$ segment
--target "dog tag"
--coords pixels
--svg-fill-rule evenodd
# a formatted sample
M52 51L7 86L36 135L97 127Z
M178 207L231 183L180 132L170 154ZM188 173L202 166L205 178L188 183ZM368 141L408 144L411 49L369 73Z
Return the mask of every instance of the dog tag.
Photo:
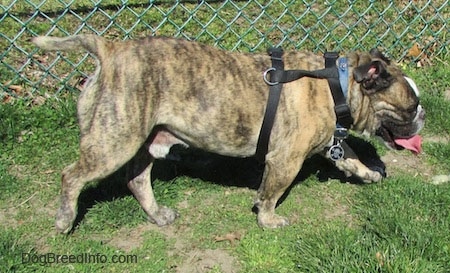
M331 146L329 150L328 151L329 158L334 161L336 161L342 159L344 156L344 150L340 144L341 143L337 143L336 145Z

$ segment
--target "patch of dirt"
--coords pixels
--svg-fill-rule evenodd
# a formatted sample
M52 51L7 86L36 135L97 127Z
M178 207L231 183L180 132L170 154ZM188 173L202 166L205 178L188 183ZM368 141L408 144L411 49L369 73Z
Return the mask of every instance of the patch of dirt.
M23 194L24 196L14 200L8 201L6 207L0 208L0 222L4 227L13 228L19 227L20 225L29 223L36 219L45 218L53 218L59 203L59 196L49 200L47 198L45 190L37 189L35 192L27 194ZM30 214L29 218L25 219L21 219L28 214Z
M12 176L16 177L17 179L22 180L28 177L27 173L29 172L28 167L24 165L19 165L15 164L11 166L10 166L8 170L8 173Z
M181 273L188 272L199 272L197 273L209 272L213 269L219 268L222 273L233 273L238 272L237 262L236 259L225 250L221 249L199 249L189 243L183 239L183 234L189 232L189 228L181 226L171 225L163 227L157 227L156 225L149 223L144 223L133 229L125 228L121 229L108 243L110 245L128 252L134 249L142 246L143 236L146 231L155 231L160 233L166 237L170 241L176 240L172 248L168 252L169 257L177 256L181 256L183 261L181 264L173 265L177 272Z
M424 141L426 142L433 143L448 143L450 140L450 135L442 134L444 135L440 135L428 136L424 137Z
M390 176L398 174L406 174L410 175L414 177L418 176L422 177L426 180L430 179L432 175L434 175L433 167L426 163L423 155L414 155L406 151L388 151L385 156L380 157L386 165L387 171L387 175Z
M324 216L325 220L341 219L345 219L345 222L349 224L347 225L351 227L354 222L354 220L347 204L343 203L343 202L338 200L339 197L331 196L332 195L327 195L323 198L325 203L330 205L330 208L324 211Z
M325 222L331 222L335 220L343 222L349 227L353 227L356 221L350 210L351 205L348 200L352 197L354 185L348 184L348 196L343 196L340 194L327 188L326 181L322 184L319 184L320 190L308 193L302 192L301 194L293 196L295 199L297 204L302 208L300 212L289 215L289 219L292 225L320 225ZM320 203L316 206L305 205L304 194L313 194L315 199ZM335 181L334 181L331 183L340 183ZM312 201L306 201L307 203Z
M16 227L22 224L21 221L20 221L16 219L16 215L18 214L18 209L14 207L10 207L12 208L8 208L0 209L0 221L4 227Z
M108 243L110 245L128 252L134 249L141 247L143 240L143 235L148 231L153 230L157 230L157 227L156 227L150 223L145 223L133 228L123 228L116 233Z
M177 272L196 272L200 273L205 272L210 272L212 269L219 268L221 272L226 273L234 273L238 271L234 262L234 257L229 254L225 251L220 249L208 249L204 250L194 249L184 254L186 258L183 264L177 267Z

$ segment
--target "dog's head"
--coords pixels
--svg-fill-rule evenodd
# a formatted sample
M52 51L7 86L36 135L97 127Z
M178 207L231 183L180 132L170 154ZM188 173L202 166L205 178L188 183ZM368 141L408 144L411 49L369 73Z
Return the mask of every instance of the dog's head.
M370 51L370 57L358 64L353 71L353 78L359 85L359 89L369 101L368 105L373 116L370 128L366 128L370 134L375 134L381 137L387 146L393 148L398 148L399 139L405 140L414 138L424 125L425 112L419 102L419 91L416 85L412 79L407 77L404 73L378 50L376 49Z

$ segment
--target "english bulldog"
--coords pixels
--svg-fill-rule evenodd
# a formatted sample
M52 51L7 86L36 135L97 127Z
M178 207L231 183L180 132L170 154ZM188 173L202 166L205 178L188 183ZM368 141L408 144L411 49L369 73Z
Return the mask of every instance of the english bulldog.
M80 131L80 151L78 160L64 169L62 175L61 204L56 217L56 229L64 234L70 231L77 213L77 200L84 185L89 181L104 178L128 163L128 186L152 222L162 226L172 223L178 215L174 210L157 204L153 194L150 175L154 159L165 159L173 145L189 146L232 157L250 157L254 155L269 93L262 73L272 66L269 55L231 52L196 42L164 37L154 37L116 42L93 35L78 35L64 38L41 36L31 40L43 50L86 50L97 58L98 64L95 72L86 83L78 99L77 109ZM270 228L282 227L289 223L288 219L275 213L277 201L291 184L301 168L305 158L317 153L324 153L333 143L336 126L333 97L326 79L304 78L284 84L270 138L263 176L255 201L259 226ZM366 53L349 53L346 57L348 61L348 84L346 100L353 118L352 131L366 135L379 135L389 147L396 147L399 139L406 140L415 137L424 124L424 111L419 102L419 92L415 83L377 49ZM334 161L337 168L366 182L377 182L383 178L382 171L369 169L352 155ZM311 53L294 51L283 53L285 69L319 70L324 66L322 56Z

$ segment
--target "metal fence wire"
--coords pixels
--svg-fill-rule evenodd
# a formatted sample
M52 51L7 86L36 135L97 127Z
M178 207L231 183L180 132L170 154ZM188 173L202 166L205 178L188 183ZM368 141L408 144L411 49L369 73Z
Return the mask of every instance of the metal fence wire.
M227 50L249 52L263 52L270 46L281 46L285 49L308 50L319 52L330 50L345 52L353 50L368 50L375 47L382 49L389 56L400 62L426 65L437 59L448 58L449 35L449 0L425 1L361 1L275 0L225 1L187 0L182 1L102 0L0 0L0 44L3 50L0 54L0 99L4 100L9 97L25 97L43 93L58 96L65 90L73 90L82 79L94 69L93 59L88 53L43 53L29 42L31 37L39 35L65 36L82 33L94 33L112 39L128 39L151 35L170 36L199 41Z

